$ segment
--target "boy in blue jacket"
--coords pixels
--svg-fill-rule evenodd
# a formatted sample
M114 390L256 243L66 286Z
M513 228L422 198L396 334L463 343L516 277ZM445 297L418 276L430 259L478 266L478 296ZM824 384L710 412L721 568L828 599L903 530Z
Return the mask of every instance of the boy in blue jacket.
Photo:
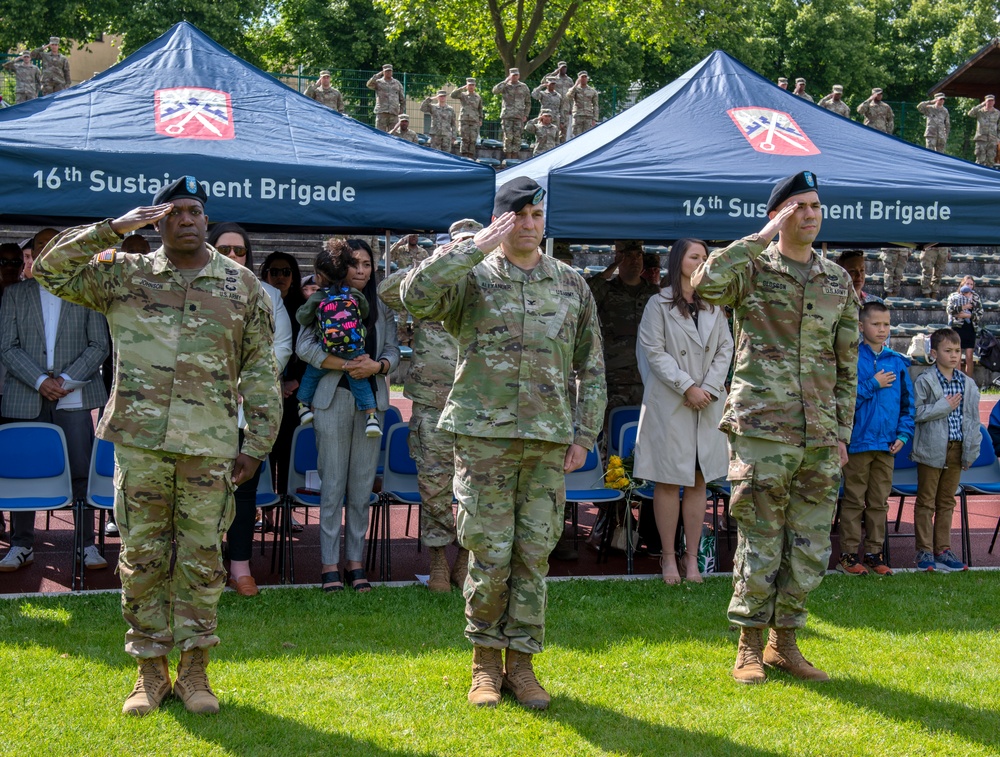
M839 528L841 555L836 569L848 575L864 575L871 571L879 575L893 575L883 553L888 506L887 501L891 488L895 456L914 434L914 392L908 369L909 359L884 346L890 331L890 312L882 302L869 301L861 308L860 323L862 338L858 351L858 384L853 432L848 448L849 460L843 469L844 489ZM858 559L863 518L865 531L863 562Z

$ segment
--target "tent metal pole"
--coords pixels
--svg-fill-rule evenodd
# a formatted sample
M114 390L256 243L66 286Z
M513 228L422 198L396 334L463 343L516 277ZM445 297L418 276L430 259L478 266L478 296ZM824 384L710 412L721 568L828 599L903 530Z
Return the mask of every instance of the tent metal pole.
M390 259L389 261L390 254L389 250L390 248L390 232L387 228L385 231L385 238L384 242L385 248L385 256L383 261L384 269L384 273L386 277L390 274Z
M553 256L554 252L554 238L547 238L545 241L545 253L549 256Z

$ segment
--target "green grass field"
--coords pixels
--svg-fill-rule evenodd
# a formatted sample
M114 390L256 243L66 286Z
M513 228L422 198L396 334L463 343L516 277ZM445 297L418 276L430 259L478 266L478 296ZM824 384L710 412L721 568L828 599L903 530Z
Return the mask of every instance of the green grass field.
M764 686L746 687L729 678L737 635L725 621L730 582L722 577L698 586L665 587L657 581L571 581L551 584L546 652L536 658L536 671L554 698L549 712L531 713L506 700L497 710L478 710L466 704L471 649L463 637L462 597L431 595L419 587L377 588L371 595L324 595L316 589L267 590L251 601L227 592L220 605L221 646L215 650L209 673L223 706L220 716L191 716L173 699L147 719L125 718L118 713L134 679L135 667L122 650L124 628L115 594L0 600L0 753L22 755L374 755L381 757L549 755L822 755L984 755L1000 753L1000 635L997 624L1000 572L973 572L948 575L902 574L882 580L830 576L812 596L809 628L799 636L804 654L834 677L829 684L804 684L778 672Z

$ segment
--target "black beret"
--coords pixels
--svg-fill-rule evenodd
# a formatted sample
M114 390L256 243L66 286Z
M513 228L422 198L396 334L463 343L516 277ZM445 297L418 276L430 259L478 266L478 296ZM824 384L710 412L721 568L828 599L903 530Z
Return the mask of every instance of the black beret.
M781 180L773 188L766 207L766 212L770 213L783 203L787 199L792 196L818 190L818 181L816 175L809 171L803 171L799 173Z
M170 202L175 199L188 197L199 200L204 205L207 201L207 195L203 188L193 176L184 176L164 187L154 196L152 204L156 205Z
M500 187L495 196L493 216L498 217L508 211L518 212L527 204L537 205L541 202L545 194L545 190L535 181L527 177L518 177L506 183Z

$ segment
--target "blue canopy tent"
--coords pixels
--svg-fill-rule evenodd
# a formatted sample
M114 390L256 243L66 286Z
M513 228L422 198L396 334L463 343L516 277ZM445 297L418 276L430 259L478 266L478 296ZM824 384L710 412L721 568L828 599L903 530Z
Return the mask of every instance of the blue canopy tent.
M195 175L207 189L209 216L258 228L279 226L287 230L442 230L461 217L489 220L494 189L494 172L486 166L410 143L343 116L303 96L225 50L190 24L183 21L114 67L70 89L0 111L0 219L24 223L44 220L59 223L113 216L149 202L161 185L185 174Z
M818 176L824 219L820 241L862 244L901 242L968 244L996 244L1000 172L919 147L841 117L784 91L721 51L716 51L675 81L619 115L554 149L497 175L498 186L516 176L528 175L546 187L546 233L549 238L582 239L624 238L663 241L692 236L713 240L735 239L759 230L766 223L764 208L774 182L806 168Z

